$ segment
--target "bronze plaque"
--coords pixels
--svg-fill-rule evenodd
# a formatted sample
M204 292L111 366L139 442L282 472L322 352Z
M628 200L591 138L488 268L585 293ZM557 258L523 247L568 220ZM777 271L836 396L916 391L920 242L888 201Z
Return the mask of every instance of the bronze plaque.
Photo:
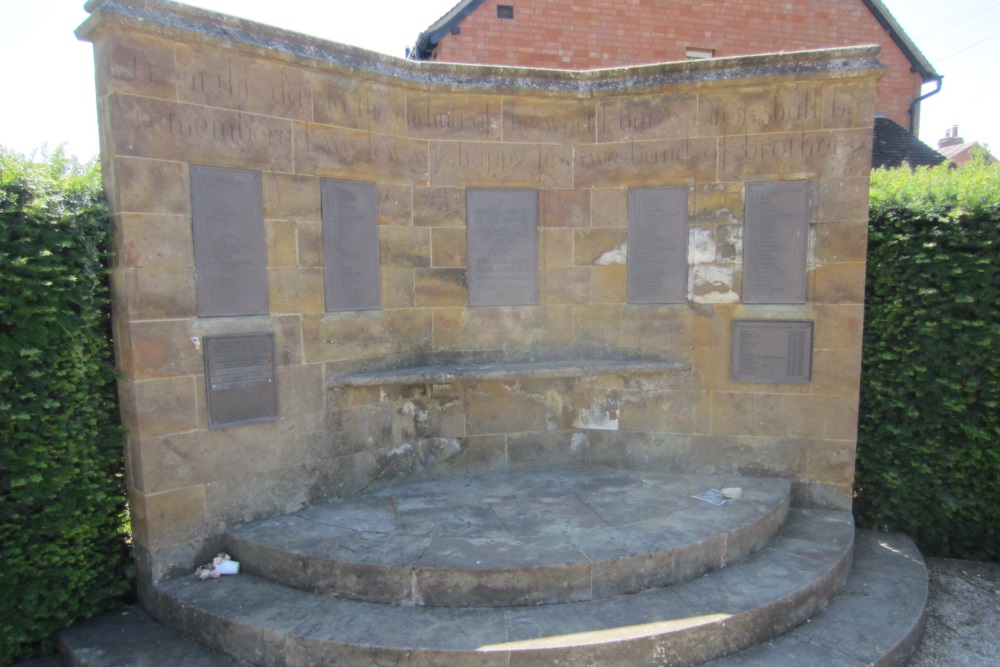
M278 418L274 355L274 335L269 333L204 337L205 372L207 388L210 428L217 428L273 420Z
M731 366L731 379L740 382L768 382L807 383L811 381L811 371L813 328L813 321L805 320L733 320Z
M672 187L643 187L630 189L628 195L628 217L627 284L628 304L658 304L685 303L687 294L688 188L684 186Z
M810 181L785 181L781 182L747 182L746 189L743 271L743 303L772 304L804 303L806 299L806 272L810 186Z
M368 182L322 179L321 184L323 241L326 308L327 312L379 309L381 305L380 292L380 267L376 184Z
M201 317L262 315L268 312L267 258L263 215L261 174L255 171L194 165L190 169L193 237L195 261L197 314Z
M536 190L518 189L468 189L467 194L467 227L470 306L499 306L534 305L538 304L537 256L538 198Z

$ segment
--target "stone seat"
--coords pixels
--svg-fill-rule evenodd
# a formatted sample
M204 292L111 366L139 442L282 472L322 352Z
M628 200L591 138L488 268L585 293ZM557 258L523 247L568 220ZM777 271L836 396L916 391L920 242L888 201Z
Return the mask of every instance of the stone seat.
M302 590L379 603L438 606L510 606L570 602L606 598L682 582L735 562L766 545L788 514L790 488L787 480L656 473L583 466L571 468L408 483L350 500L310 507L293 515L249 524L227 532L227 548L247 573ZM719 507L691 497L701 491L735 485L744 490L741 498Z

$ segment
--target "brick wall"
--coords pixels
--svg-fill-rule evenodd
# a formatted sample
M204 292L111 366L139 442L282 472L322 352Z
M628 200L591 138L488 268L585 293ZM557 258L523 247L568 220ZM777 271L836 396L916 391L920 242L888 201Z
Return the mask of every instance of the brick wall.
M568 69L589 69L683 60L689 47L714 51L717 57L859 45L876 44L882 47L880 58L889 68L877 88L876 113L886 115L904 127L909 127L909 104L920 93L921 77L911 71L911 63L860 0L810 0L803 2L775 2L771 0L749 0L736 2L727 0L591 0L587 2L556 0L487 0L460 23L461 34L443 37L435 57L442 62L492 64ZM496 4L513 5L514 19L497 19Z

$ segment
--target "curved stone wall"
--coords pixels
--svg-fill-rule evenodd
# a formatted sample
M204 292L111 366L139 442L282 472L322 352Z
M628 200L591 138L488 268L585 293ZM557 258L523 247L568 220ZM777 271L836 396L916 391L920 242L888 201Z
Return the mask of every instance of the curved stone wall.
M537 466L579 460L615 465L782 476L791 479L799 505L851 506L864 288L868 182L875 83L881 72L876 48L856 48L577 72L407 62L160 0L107 0L88 3L92 15L77 33L95 44L104 172L117 230L113 286L123 418L131 433L127 453L135 538L146 582L206 559L225 527L408 477ZM753 268L778 286L746 304L744 260L748 183L775 197L753 200ZM674 259L656 261L660 247Z

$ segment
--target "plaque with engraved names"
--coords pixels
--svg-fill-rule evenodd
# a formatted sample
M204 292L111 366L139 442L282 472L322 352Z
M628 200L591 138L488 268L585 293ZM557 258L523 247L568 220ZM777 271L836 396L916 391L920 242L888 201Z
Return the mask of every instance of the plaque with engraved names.
M783 181L779 182L750 182L746 186L743 273L743 302L754 304L779 304L804 303L806 299L806 270L810 200L810 181Z
M375 183L329 179L321 179L322 218L326 311L331 312L380 309L381 304L377 195Z
M537 239L538 235L538 195L536 190L518 189L468 189L467 194L467 222L469 306L503 306L536 305L538 301Z
M810 383L811 379L812 348L814 323L810 320L748 320L733 320L731 367L732 381L748 382Z
M687 294L688 188L684 186L672 187L652 187L630 188L628 195L628 233L627 296L629 304L662 304L685 303Z
M274 335L270 333L206 336L203 341L210 428L218 428L274 420L278 417L277 394L274 355Z
M267 259L263 214L261 173L249 170L190 165L192 220L195 263L197 315L201 317L262 315L268 313Z

